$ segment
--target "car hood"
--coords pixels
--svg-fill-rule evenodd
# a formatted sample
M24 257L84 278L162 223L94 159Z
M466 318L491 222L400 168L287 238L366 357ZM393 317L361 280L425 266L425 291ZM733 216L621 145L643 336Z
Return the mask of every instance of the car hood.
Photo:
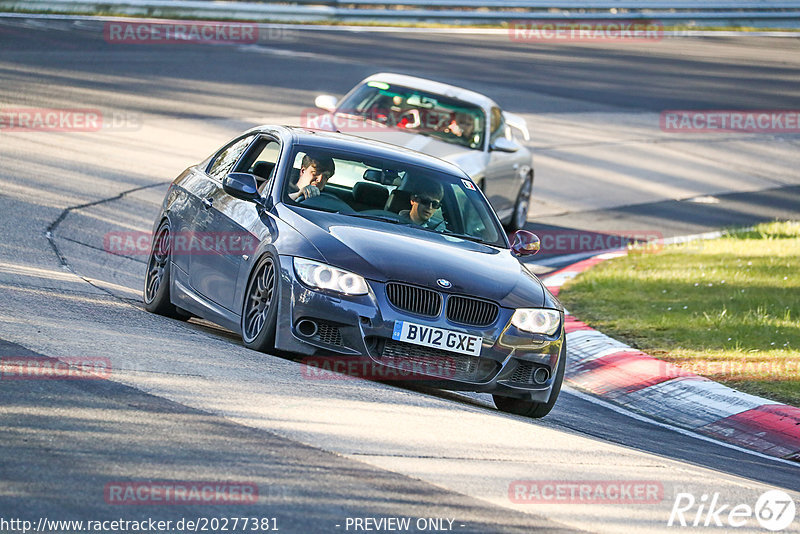
M405 282L442 291L437 284L438 279L447 279L452 285L448 292L478 296L498 302L502 306L512 308L531 306L542 306L545 300L545 291L540 281L507 250L439 234L388 223L307 209L283 207L281 216L315 245L327 263L359 274L369 279L381 282L392 280Z

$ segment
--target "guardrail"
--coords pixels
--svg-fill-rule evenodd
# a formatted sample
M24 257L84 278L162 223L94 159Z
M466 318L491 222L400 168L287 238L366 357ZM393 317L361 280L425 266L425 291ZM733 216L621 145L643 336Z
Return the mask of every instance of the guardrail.
M292 3L195 0L0 0L0 10L73 13L108 13L160 17L215 18L248 20L305 22L312 21L354 21L417 22L424 21L455 24L497 23L532 20L542 21L553 20L638 20L659 21L664 24L694 23L705 26L722 25L746 25L800 27L800 1L712 0L707 2L680 0L585 0L403 0L399 3L386 0L296 0Z

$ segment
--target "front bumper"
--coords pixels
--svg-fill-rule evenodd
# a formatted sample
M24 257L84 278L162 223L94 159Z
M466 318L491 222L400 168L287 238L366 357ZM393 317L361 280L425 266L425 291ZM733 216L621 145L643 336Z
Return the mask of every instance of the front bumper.
M563 322L555 336L534 335L518 331L509 321L514 310L501 307L495 323L485 327L469 326L448 321L444 312L435 318L418 316L396 308L389 302L384 283L367 280L371 291L365 296L348 297L306 287L296 278L291 256L280 256L280 292L276 341L276 349L314 357L310 362L314 365L321 360L347 362L358 360L369 364L371 378L391 380L409 380L446 389L493 393L541 402L547 402L553 386L564 337ZM482 337L483 341L479 357L392 340L395 321L407 321ZM334 369L366 369L362 366L330 365ZM317 329L310 328L302 321L312 321Z

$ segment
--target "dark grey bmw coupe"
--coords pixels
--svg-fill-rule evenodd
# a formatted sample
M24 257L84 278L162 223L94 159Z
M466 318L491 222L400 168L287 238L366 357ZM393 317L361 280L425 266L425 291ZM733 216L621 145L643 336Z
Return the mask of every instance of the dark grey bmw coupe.
M499 410L534 417L548 415L560 392L566 360L563 307L518 258L538 251L538 238L529 232L517 231L511 245L495 213L478 187L456 165L396 146L335 133L280 126L261 126L238 136L204 161L184 171L170 186L154 225L154 236L145 277L144 300L147 311L178 318L198 316L240 333L246 346L263 352L284 351L307 356L356 361L387 370L412 370L421 382L448 389L491 393Z

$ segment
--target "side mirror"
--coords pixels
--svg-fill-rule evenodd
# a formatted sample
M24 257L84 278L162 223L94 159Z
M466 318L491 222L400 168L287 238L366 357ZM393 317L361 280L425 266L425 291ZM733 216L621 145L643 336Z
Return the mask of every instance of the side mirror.
M510 153L515 152L521 148L519 144L512 140L510 140L504 137L500 137L493 142L490 146L490 151L508 152Z
M334 112L338 103L338 99L331 95L320 95L315 98L315 106L329 112Z
M227 175L223 180L223 187L224 191L234 197L242 200L259 202L261 198L257 188L256 176L248 173L234 172Z
M516 256L520 257L523 256L534 255L539 252L541 244L537 235L525 230L518 230L513 235L513 242L511 248L512 253Z

